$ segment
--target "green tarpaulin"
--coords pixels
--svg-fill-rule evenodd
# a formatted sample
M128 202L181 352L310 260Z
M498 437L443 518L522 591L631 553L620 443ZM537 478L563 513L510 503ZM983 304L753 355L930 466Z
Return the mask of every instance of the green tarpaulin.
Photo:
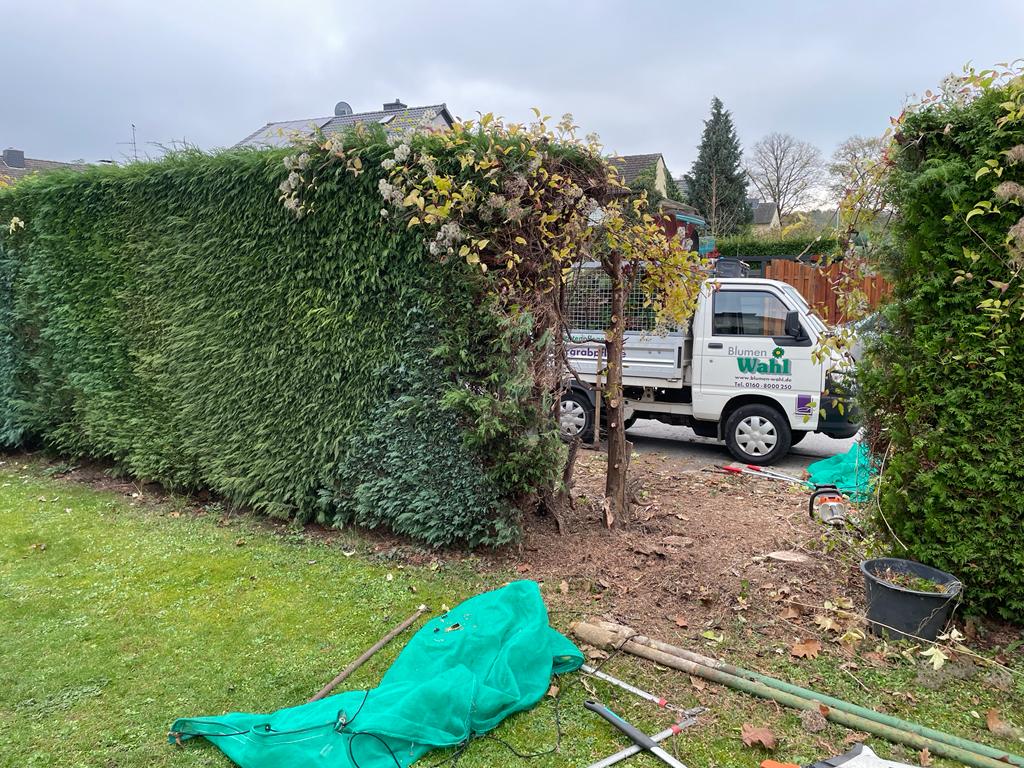
M383 768L406 767L433 748L458 745L472 736L492 730L507 716L535 705L548 691L551 675L576 670L583 662L582 654L570 641L549 626L547 613L536 582L520 581L474 597L429 622L414 635L376 687L367 691L350 691L269 714L232 713L215 717L178 719L171 728L170 741L204 736L242 768L326 767Z
M871 465L867 449L863 443L855 442L848 452L823 459L808 466L809 480L813 485L834 485L854 501L865 501L870 498L873 480L876 473Z

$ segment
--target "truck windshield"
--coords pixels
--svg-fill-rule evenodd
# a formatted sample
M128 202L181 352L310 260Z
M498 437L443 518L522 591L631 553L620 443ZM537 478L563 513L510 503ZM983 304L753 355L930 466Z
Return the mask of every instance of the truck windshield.
M802 295L793 287L787 284L783 284L783 289L785 293L804 313L807 317L811 325L817 332L820 335L828 332L825 324L812 310Z

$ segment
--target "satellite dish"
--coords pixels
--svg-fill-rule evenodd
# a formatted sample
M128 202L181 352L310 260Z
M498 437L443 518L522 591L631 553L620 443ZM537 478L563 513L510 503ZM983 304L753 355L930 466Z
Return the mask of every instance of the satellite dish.
M354 113L351 107L347 102L343 101L339 101L335 106L334 111L335 116L339 116L350 115Z

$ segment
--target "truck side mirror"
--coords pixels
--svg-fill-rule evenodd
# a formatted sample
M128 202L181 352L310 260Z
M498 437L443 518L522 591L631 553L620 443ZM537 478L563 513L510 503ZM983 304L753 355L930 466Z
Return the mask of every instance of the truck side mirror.
M800 340L804 337L804 332L799 319L799 311L789 311L785 317L784 331L787 336Z

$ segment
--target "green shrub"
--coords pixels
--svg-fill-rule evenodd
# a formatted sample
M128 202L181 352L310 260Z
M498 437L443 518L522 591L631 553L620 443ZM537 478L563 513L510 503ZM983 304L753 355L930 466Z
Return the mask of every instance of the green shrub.
M561 453L555 425L530 397L525 361L534 350L485 301L480 272L457 260L444 264L426 255L420 234L381 216L379 162L358 176L338 167L319 179L312 199L316 212L297 220L277 199L284 152L234 151L214 156L188 152L153 163L31 178L0 194L0 222L18 216L26 227L0 235L0 440L9 447L35 441L64 454L112 460L134 475L184 489L206 487L237 503L274 516L385 526L434 545L504 543L517 535L518 502L555 481Z
M835 238L796 237L775 239L746 236L718 238L717 249L722 256L740 258L758 256L764 257L771 256L797 256L802 254L807 261L813 256L829 256L837 251L837 242Z
M886 519L907 550L894 543L894 552L952 572L963 580L969 609L993 612L1009 620L1024 621L1024 442L1021 437L1024 396L1024 335L1020 330L1020 306L1001 322L987 318L978 307L1001 293L992 284L1008 282L1010 255L1007 232L1021 214L1020 206L1002 205L1002 212L966 218L978 201L993 197L994 175L975 176L987 161L1024 142L1021 120L997 129L1007 91L999 88L965 105L934 105L910 114L899 128L888 189L898 212L894 233L895 248L884 252L882 266L894 286L887 322L862 371L862 399L884 467L881 504ZM1021 181L1024 164L1006 164L1002 180Z

